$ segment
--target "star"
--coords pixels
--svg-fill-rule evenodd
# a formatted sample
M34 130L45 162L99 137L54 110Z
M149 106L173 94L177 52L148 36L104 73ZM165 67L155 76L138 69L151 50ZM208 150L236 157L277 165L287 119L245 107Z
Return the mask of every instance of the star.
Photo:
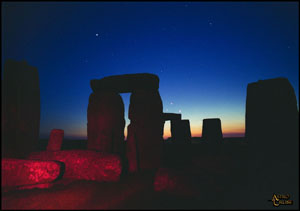
M214 24L211 22L209 22L209 25L212 26Z
M95 34L97 38L99 35L98 33Z
M173 105L173 102L170 102L171 105Z
M181 110L179 110L179 113L181 113Z

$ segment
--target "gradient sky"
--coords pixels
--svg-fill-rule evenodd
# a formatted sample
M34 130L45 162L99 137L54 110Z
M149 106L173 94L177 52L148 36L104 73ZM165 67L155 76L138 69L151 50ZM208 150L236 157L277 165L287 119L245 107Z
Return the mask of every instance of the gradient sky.
M2 69L5 59L25 60L31 65L38 68L40 80L41 106L40 137L48 137L52 128L59 128L65 130L65 138L86 138L87 113L88 99L91 92L90 80L112 75L136 73L154 73L160 77L160 94L163 101L163 112L181 113L183 119L190 119L192 136L201 136L203 118L221 118L224 136L243 136L245 128L245 109L247 84L259 80L280 77L287 77L295 90L299 106L299 6L298 2L190 2L37 2L33 3L19 2L2 2ZM122 94L125 106L126 125L129 124L128 116L129 94ZM164 137L170 136L170 124L166 122Z

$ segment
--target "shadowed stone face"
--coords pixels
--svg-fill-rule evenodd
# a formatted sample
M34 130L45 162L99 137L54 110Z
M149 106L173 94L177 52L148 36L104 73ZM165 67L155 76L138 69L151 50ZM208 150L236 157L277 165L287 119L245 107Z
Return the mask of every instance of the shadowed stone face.
M130 99L129 118L132 121L128 127L127 150L127 156L129 164L129 171L136 171L140 169L149 169L158 168L160 164L162 154L163 134L163 126L164 122L162 114L162 102L158 91L146 91L138 90L140 91L133 92Z
M125 125L124 112L124 106L123 101L120 95L116 93L112 92L103 92L99 93L93 93L90 95L88 109L88 132L88 149L98 150L102 152L123 153L124 141L124 129Z
M2 131L2 147L3 157L24 158L32 151L37 144L39 137L40 109L40 94L38 70L34 67L30 66L24 61L18 62L11 60L7 60L4 65L2 92L2 122L3 126Z
M247 90L246 111L246 137L249 147L249 183L258 193L270 192L275 191L274 186L278 192L282 191L290 194L297 198L298 192L294 189L298 186L299 176L298 150L299 144L299 115L295 93L289 81L285 78L274 78L276 79L262 80L254 83L248 84ZM284 182L278 181L278 178L283 178Z
M171 120L171 127L172 139L174 143L191 143L191 136L190 125L189 120Z

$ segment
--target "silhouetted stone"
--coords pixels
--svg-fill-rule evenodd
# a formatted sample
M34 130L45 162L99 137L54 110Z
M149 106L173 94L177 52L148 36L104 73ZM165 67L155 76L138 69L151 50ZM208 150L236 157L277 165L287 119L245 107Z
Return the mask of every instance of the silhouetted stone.
M64 151L47 151L35 152L31 153L28 159L53 160L61 161L65 163L65 172L63 178L75 179L79 179L99 181L117 181L119 180L122 168L121 163L120 157L117 155L105 153L98 152L89 150L68 150Z
M203 119L202 135L202 139L210 143L221 143L221 142L223 138L221 126L221 120L218 118L213 118L211 119Z
M158 90L159 86L159 79L157 75L146 73L142 73L138 74L132 74L118 75L105 77L101 79L95 79L90 81L90 84L93 91L96 92L110 91L118 93L123 93L132 92L136 90L150 90L154 91Z
M190 125L189 120L171 120L171 127L172 141L175 143L191 143L191 136Z
M54 161L27 160L21 159L2 159L1 182L1 186L5 188L23 186L27 186L35 184L46 183L56 180L59 176L63 174L64 167L63 163Z
M299 145L299 113L297 107L297 100L292 86L286 78L274 78L276 79L263 80L253 83L248 84L247 90L246 111L246 129L245 134L249 147L249 171L250 187L256 190L256 194L260 193L261 203L263 203L263 198L274 192L279 193L288 193L296 198L299 193L298 187L299 169L298 157L299 153L298 149Z
M172 120L170 121L177 120L181 120L181 114L171 113L163 113L163 117L165 121Z
M163 126L164 122L162 112L162 102L158 91L144 91L140 90L132 93L130 98L129 113L129 118L131 121L128 127L127 150L127 155L129 166L129 170L130 172L146 169L151 169L158 168L161 162L163 142Z
M88 140L87 148L93 150L97 150L102 152L115 153L123 155L124 151L124 129L125 125L124 112L124 106L123 101L120 95L116 93L112 92L100 92L98 93L92 93L89 98L89 102L87 114L88 118L87 132Z
M47 151L50 151L61 150L61 148L64 136L64 130L58 129L53 129L50 134L50 136L47 147Z
M2 92L2 136L2 157L20 158L24 158L34 149L37 144L39 137L40 109L40 100L39 77L37 68L30 66L24 61L19 62L11 60L7 60L4 65Z

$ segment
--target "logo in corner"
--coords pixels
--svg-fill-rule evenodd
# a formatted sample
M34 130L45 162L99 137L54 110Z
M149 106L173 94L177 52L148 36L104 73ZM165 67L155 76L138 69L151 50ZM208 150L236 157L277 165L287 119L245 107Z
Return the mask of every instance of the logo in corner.
M292 199L291 201L290 199L290 195L288 194L273 194L272 200L268 200L271 201L272 201L274 207L279 207L281 205L292 205L293 203Z

